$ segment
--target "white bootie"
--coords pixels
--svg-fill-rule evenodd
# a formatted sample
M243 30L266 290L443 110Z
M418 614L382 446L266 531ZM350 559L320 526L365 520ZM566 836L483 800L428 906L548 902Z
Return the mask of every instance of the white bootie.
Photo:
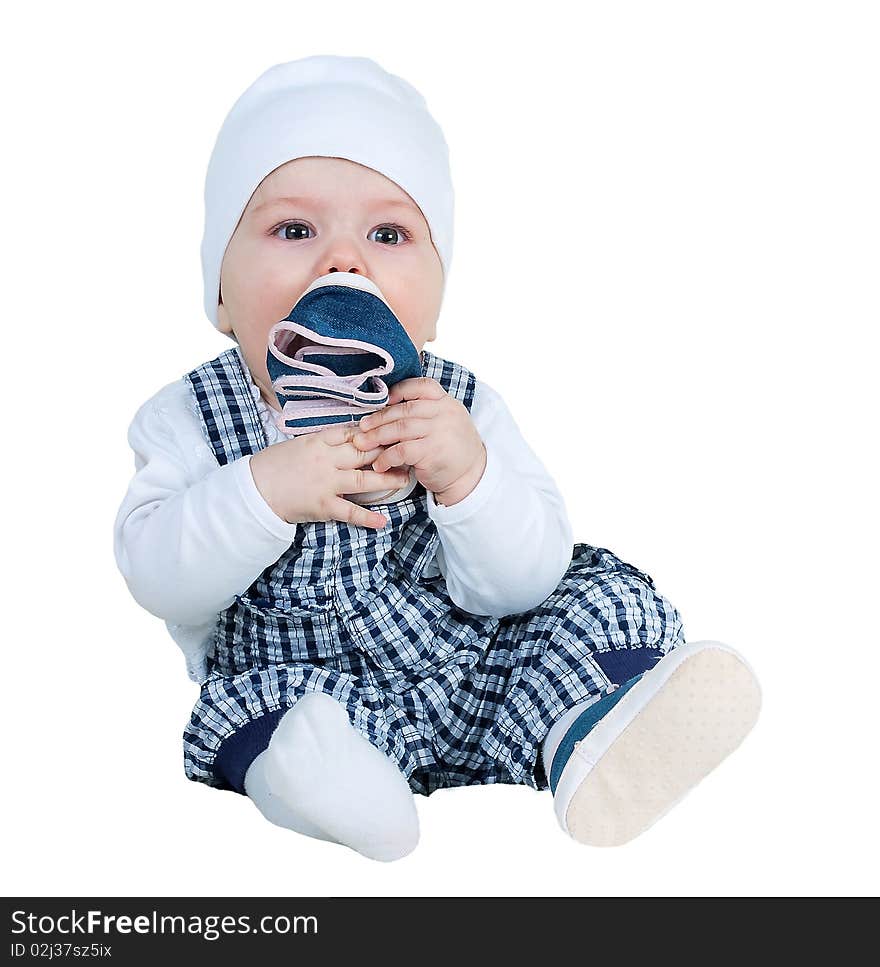
M265 818L274 824L297 832L310 837L335 842L328 834L296 813L286 802L273 793L269 787L266 775L267 758L265 750L253 760L244 777L245 792Z
M269 793L257 807L272 821L301 832L347 846L372 859L389 861L404 857L416 847L419 835L418 819L413 794L397 765L362 736L351 724L346 709L331 696L318 692L304 695L280 719L254 776L254 790L262 788ZM246 792L250 770L245 780Z

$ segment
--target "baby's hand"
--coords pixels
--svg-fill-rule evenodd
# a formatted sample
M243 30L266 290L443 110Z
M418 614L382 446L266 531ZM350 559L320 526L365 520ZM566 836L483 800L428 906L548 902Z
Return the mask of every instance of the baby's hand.
M350 423L333 426L274 444L259 451L250 457L250 469L258 490L277 515L289 523L334 520L378 528L388 523L384 516L346 499L339 495L401 489L409 480L409 471L397 470L383 472L361 469L382 452L382 447L377 446L364 453L350 442L358 427Z
M487 457L485 447L466 407L454 397L450 396L436 380L428 377L401 380L389 390L388 406L359 420L360 431L352 438L355 446L370 453L379 444L386 445L383 452L372 464L375 470L401 466L412 466L420 483L434 494L436 502L446 505L458 503L471 492L482 477Z

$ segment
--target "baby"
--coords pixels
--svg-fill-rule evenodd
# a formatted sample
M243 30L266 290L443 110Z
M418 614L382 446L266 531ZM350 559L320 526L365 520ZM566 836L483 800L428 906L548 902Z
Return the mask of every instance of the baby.
M716 641L685 642L680 615L645 573L603 548L574 543L562 496L497 392L463 365L430 353L450 266L453 231L453 197L446 142L417 90L365 57L315 56L270 68L238 99L222 127L208 167L202 252L206 315L236 345L166 386L139 408L128 431L137 469L114 523L117 563L137 603L165 621L201 691L183 735L185 773L189 779L247 795L270 822L387 861L409 854L419 838L414 795L459 785L510 783L551 790L557 820L571 838L592 845L619 845L642 833L741 743L759 715L760 691L750 666L733 648ZM266 366L270 332L315 282L335 273L347 284L380 295L417 350L422 374L390 384L386 403L366 416L292 436L284 432L278 399Z

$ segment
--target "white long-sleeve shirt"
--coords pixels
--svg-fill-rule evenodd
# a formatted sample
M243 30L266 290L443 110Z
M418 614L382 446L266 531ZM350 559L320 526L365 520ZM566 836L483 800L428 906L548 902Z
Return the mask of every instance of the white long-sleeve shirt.
M220 467L204 436L196 402L187 381L182 378L162 388L138 409L127 432L137 468L113 525L116 562L136 602L162 620L185 655L189 677L197 682L206 679L205 661L217 617L290 547L300 524L286 522L273 511L255 485L247 455ZM474 490L456 505L438 505L429 491L426 505L440 537L437 555L424 574L442 574L452 601L468 613L498 617L527 611L539 604L557 587L570 562L573 548L572 531L564 501L552 477L525 441L500 394L478 379L470 415L487 451L486 469ZM288 438L275 425L274 413L251 380L251 391L271 445ZM411 484L389 499L402 499L413 489Z

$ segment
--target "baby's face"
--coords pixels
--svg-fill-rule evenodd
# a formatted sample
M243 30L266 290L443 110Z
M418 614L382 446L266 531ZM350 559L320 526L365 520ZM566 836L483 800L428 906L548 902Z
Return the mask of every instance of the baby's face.
M333 271L358 273L376 283L417 349L436 337L436 321L440 310L443 277L442 266L423 214L407 193L395 183L374 170L344 159L308 156L288 162L267 175L252 195L230 240L222 262L218 313L221 332L235 334L246 362L267 403L279 409L266 368L267 340L272 326L287 316L304 291L317 278Z

